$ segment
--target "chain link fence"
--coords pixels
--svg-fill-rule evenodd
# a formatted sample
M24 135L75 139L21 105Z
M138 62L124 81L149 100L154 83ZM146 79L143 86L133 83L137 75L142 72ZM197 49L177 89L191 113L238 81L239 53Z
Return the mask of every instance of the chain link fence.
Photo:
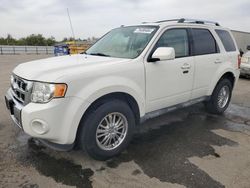
M25 54L38 54L36 55L43 54L54 54L54 47L52 46L16 46L4 45L0 45L0 55L8 55Z

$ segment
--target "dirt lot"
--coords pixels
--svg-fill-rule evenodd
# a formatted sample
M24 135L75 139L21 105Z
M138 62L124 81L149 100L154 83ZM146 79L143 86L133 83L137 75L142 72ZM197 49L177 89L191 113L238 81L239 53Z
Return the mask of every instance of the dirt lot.
M19 130L12 123L4 103L4 95L9 85L9 79L11 71L19 63L34 59L42 58L46 56L0 56L0 178L0 187L23 187L27 188L48 187L150 187L199 187L206 188L225 187L250 188L250 80L240 79L234 91L232 103L226 113L222 116L217 116L206 113L202 104L173 112L155 119L150 120L139 128L135 137L128 149L119 156L111 160L104 162L95 161L87 156L83 151L57 152L42 146Z

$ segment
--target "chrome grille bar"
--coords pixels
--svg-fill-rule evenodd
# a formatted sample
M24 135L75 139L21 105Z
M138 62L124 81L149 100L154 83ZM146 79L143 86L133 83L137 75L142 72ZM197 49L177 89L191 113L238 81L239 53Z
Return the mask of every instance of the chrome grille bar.
M12 88L11 92L15 99L21 103L23 105L25 105L29 103L30 101L30 97L33 83L32 82L19 77L13 74L12 76L11 83L11 88Z

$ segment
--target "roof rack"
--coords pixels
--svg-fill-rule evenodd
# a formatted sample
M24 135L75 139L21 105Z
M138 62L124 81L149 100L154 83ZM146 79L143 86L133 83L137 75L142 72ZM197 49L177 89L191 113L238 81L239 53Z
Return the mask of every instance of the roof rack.
M169 22L173 21L177 21L177 22L181 19L170 19L168 20L164 20L156 21L155 23Z
M213 24L217 26L219 26L221 25L217 22L202 20L190 19L183 18L179 19L175 19L163 20L155 22L156 23L160 23L173 21L177 21L177 23L188 23L203 24Z
M204 24L213 24L217 26L219 26L221 25L217 22L203 20L189 19L182 18L178 20L178 23L183 23L187 22L189 23Z

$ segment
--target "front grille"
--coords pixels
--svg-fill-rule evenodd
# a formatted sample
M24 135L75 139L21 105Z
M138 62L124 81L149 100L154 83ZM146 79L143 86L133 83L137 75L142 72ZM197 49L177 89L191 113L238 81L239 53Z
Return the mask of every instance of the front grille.
M30 98L32 90L32 82L19 77L15 75L11 75L13 76L11 82L12 93L15 99L21 103L21 104L25 105L29 103L30 102Z

